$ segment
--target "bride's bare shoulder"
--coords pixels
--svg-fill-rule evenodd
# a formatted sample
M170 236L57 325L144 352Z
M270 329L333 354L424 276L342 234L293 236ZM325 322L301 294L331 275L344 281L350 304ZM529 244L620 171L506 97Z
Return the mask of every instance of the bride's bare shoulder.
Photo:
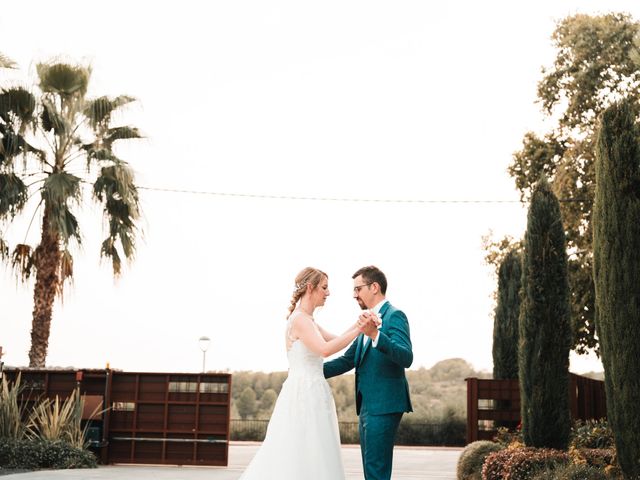
M306 312L302 310L297 309L293 311L289 317L289 321L293 322L291 323L296 323L309 321L314 322L313 317Z

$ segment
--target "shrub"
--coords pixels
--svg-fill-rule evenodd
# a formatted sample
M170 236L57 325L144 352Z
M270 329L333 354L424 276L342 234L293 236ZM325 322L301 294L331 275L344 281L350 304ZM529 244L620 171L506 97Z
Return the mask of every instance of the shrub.
M25 469L32 470L45 468L58 469L85 468L95 468L97 464L97 459L91 452L77 448L65 441L50 441L39 439L7 440L0 440L0 467L8 469Z
M618 468L615 448L601 449L582 449L570 448L569 453L574 464L582 464L603 469Z
M470 443L466 446L459 457L457 465L457 480L481 480L482 476L482 467L485 460L489 454L504 449L500 444L494 442L483 440Z
M482 476L483 480L501 480L505 479L514 480L529 480L539 471L545 469L553 469L560 465L565 464L569 462L569 455L565 452L558 450L542 448L524 447L526 448L509 448L490 454L485 461L482 470Z
M511 430L505 427L499 427L495 436L494 441L500 444L504 447L514 444L524 444L523 440L522 433L521 429Z
M552 469L546 468L532 477L532 480L608 480L609 478L602 470L588 465L580 464L572 464L570 465L562 466Z
M572 428L571 445L577 448L594 448L599 449L608 448L614 446L614 440L613 433L610 428L606 419L598 420L577 420Z

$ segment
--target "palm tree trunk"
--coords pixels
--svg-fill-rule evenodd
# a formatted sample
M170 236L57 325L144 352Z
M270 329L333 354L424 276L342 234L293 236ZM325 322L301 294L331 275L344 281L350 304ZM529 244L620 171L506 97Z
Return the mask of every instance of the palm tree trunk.
M59 245L59 234L50 227L51 208L45 201L45 212L43 218L41 241L34 253L34 265L36 269L36 281L34 289L34 304L31 335L31 348L29 354L29 367L43 368L46 360L53 306L60 280L58 275L61 256Z

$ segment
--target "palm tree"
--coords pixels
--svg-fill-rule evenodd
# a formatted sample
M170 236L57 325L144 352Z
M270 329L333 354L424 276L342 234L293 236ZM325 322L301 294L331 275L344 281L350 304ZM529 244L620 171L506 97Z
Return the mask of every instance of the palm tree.
M7 225L17 216L32 206L30 228L37 217L41 220L40 241L34 249L27 243L17 244L11 251L0 230L0 257L9 262L24 282L35 274L34 301L29 362L30 367L45 367L53 305L57 295L62 295L64 284L73 277L73 258L70 247L72 242L79 246L81 242L80 229L72 208L78 207L87 195L85 185L92 185L91 199L102 204L108 235L101 246L101 256L110 258L115 276L121 273L121 251L126 259L132 259L135 253L136 221L140 215L138 194L132 169L114 153L113 146L119 140L142 138L137 129L129 126L112 126L112 113L135 100L128 96L86 98L91 72L91 67L61 62L49 62L37 64L38 86L31 91L22 87L0 89L0 221Z

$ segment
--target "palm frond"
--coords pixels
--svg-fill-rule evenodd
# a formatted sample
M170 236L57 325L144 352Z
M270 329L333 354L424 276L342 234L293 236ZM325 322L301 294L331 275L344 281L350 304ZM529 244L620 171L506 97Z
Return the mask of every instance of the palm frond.
M105 213L109 220L110 228L110 234L115 237L120 237L122 240L124 236L128 236L131 232L135 231L135 226L134 219L137 218L137 211L133 212L131 210L131 205L119 199L111 198L105 205ZM125 251L125 257L130 258L135 250L126 248L123 241L123 247Z
M46 93L55 93L64 97L75 95L83 96L87 90L91 74L91 68L80 65L73 65L65 63L57 63L39 63L36 67L42 91Z
M125 126L110 128L107 134L104 139L104 143L110 146L117 140L126 139L130 139L143 138L143 137L137 128L133 127Z
M138 202L138 195L137 188L134 182L135 175L133 171L125 162L118 161L112 165L102 168L100 174L96 180L93 191L95 198L102 202L106 202L110 198L118 198L130 205L130 213L135 220L139 217Z
M69 200L74 200L79 201L81 197L81 179L73 174L63 171L59 172L53 173L46 178L42 187L43 198L48 202L48 204L54 207L58 205L66 205Z
M28 188L20 177L13 173L0 173L0 219L8 216L12 218L24 208L28 199Z
M41 115L41 120L43 129L48 132L53 131L56 135L61 136L65 135L71 128L67 121L65 119L56 109L54 105L50 100L43 98L42 101L43 109Z
M2 135L0 145L0 164L5 162L21 154L33 153L38 157L43 158L44 152L34 147L27 142L24 135L28 127L36 125L37 117L35 114L36 110L36 99L33 94L24 88L20 87L11 88L0 90L0 134Z
M20 154L26 142L22 136L15 134L12 130L7 130L4 134L0 143L0 155L2 155L2 159L3 163L10 160Z
M9 246L7 242L1 237L0 238L0 261L3 261L9 258Z
M13 251L11 263L13 269L22 281L27 281L33 272L34 266L34 253L32 247L26 244L18 244Z
M71 282L73 279L73 257L69 251L66 248L62 253L60 262L58 266L58 275L59 281L57 285L58 289L57 294L61 299L63 296L63 292L65 280Z
M68 244L69 240L73 238L79 246L82 242L79 226L77 219L73 213L69 209L66 205L62 205L57 208L52 209L52 215L51 219L52 225L56 231L60 234L60 238L65 246Z
M110 236L103 241L101 248L101 258L107 258L111 259L113 272L115 277L119 276L121 272L121 260L118 252L115 246L115 242L114 238Z
M84 144L81 148L86 152L87 156L87 167L89 167L92 161L109 161L116 162L120 161L110 149L100 147L100 142L94 142L92 143Z
M76 218L69 209L69 202L74 201L79 202L81 198L81 179L74 175L64 171L56 173L50 174L45 180L41 190L44 201L51 209L51 213L50 224L51 228L58 232L65 246L72 237L80 244L81 242L81 237L78 223Z
M8 119L5 115L12 113L24 123L32 123L34 119L33 115L36 108L36 99L32 93L23 87L13 87L4 89L0 93L0 115L8 124Z
M101 256L111 258L115 276L119 274L121 267L121 259L115 246L116 240L120 241L125 258L132 259L135 254L136 221L140 216L138 192L134 182L134 173L125 162L118 162L113 165L101 168L101 174L97 179L94 185L94 198L104 203L104 213L109 225L109 237L103 242Z
M15 68L16 66L15 62L8 57L1 53L0 54L0 68Z
M88 101L83 112L88 119L91 126L93 128L100 124L108 125L112 112L129 103L136 101L134 97L123 95L113 98L104 96Z
M20 155L26 156L27 153L32 153L42 162L46 162L46 156L45 152L32 146L26 141L24 136L20 134L16 134L12 129L4 128L5 131L0 142L0 165L12 162L12 160Z

